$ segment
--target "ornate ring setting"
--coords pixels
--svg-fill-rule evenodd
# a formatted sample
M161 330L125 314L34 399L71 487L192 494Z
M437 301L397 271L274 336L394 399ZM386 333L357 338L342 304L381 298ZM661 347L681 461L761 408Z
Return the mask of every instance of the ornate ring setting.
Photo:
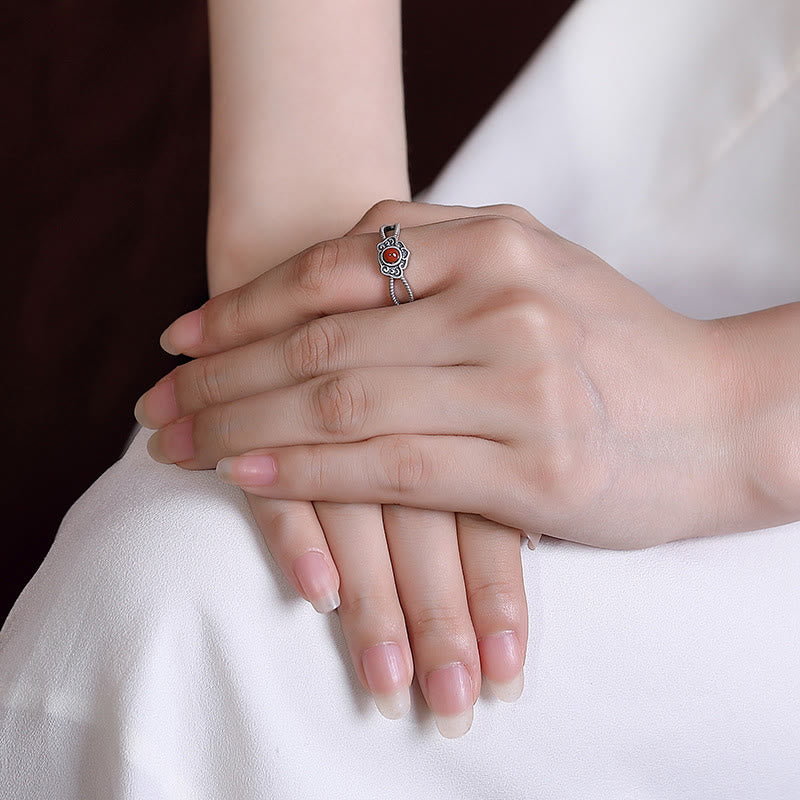
M404 285L409 298L408 302L414 301L414 297L410 286L404 275L404 271L408 265L410 254L407 248L399 238L400 226L396 224L382 226L380 230L382 241L378 243L377 248L378 261L381 273L390 278L390 297L396 306L401 304L396 295L394 287L394 280L400 280Z

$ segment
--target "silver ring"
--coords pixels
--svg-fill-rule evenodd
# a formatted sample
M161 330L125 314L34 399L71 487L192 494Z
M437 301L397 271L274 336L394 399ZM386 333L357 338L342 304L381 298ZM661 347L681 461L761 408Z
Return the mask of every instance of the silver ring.
M404 275L404 271L407 267L410 255L408 250L399 237L400 228L399 223L385 225L380 228L380 234L383 240L377 244L378 261L381 273L389 277L390 281L390 295L395 305L401 305L395 294L394 281L399 280L403 282L409 297L408 302L414 301L414 297L410 286Z

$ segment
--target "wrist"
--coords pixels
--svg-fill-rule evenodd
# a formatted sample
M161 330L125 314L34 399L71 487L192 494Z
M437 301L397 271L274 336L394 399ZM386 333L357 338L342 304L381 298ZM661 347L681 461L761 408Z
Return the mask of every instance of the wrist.
M246 282L312 243L344 234L372 204L386 197L409 199L402 71L401 9L398 0L355 0L346 4L332 0L306 4L285 0L233 3L215 0L209 3L212 107L209 214L207 243L209 288L212 295Z
M241 195L228 201L213 193L208 216L207 241L207 270L210 294L215 295L248 282L263 272L316 242L341 236L351 228L373 204L388 197L400 200L411 199L407 174L392 174L385 176L374 175L361 186L357 185L308 188L304 194L298 194L298 186L291 196L276 197L274 191L265 191L251 201ZM315 196L329 197L331 201L315 209L309 199Z
M720 452L726 464L724 470L737 496L728 500L730 508L721 510L721 528L726 524L729 530L752 530L774 526L800 519L800 302L738 316L714 320L708 322L717 369L718 408L725 432Z

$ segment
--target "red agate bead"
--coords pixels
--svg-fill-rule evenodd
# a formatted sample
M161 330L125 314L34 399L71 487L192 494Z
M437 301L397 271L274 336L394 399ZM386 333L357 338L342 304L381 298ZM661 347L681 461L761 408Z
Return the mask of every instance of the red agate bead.
M383 260L388 264L395 264L401 259L401 254L398 248L394 247L390 247L383 251Z

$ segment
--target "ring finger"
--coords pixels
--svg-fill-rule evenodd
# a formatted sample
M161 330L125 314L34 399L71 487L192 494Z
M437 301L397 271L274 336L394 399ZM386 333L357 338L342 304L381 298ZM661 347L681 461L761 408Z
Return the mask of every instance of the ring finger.
M527 605L522 570L520 543L520 530L504 526L475 514L457 513L456 517L459 547L471 617L478 642L482 672L494 694L500 699L509 702L516 700L522 692L524 679L522 670L527 643L528 627Z
M274 267L244 286L213 297L200 308L186 314L171 324L161 337L168 351L198 357L220 352L249 343L318 317L386 306L387 285L385 277L375 268L375 236L370 234L320 242ZM525 226L507 217L482 216L477 219L459 219L407 229L402 235L413 257L409 271L417 300L424 300L454 287L462 295L475 297L480 286L513 287L518 279L505 269L498 271L498 258L505 266L502 250L507 245L514 247L527 235ZM479 246L492 251L492 258L476 258Z
M480 692L480 665L478 648L470 615L459 555L455 517L453 513L391 505L383 506L384 525L397 587L411 641L416 674L421 690L442 734L451 739L469 731L473 716L473 706Z

